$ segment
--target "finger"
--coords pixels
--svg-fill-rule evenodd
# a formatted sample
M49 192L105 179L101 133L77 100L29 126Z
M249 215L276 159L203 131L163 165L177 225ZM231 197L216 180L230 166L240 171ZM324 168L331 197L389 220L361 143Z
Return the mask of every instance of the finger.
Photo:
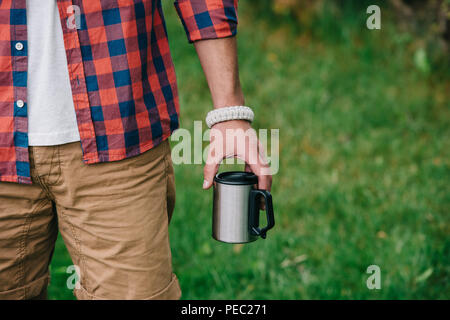
M258 188L264 190L271 191L272 181L272 176L268 175L259 175L258 178Z
M204 176L203 189L209 189L212 185L214 181L214 178L218 170L220 162L216 159L211 157L212 156L208 156L208 159L204 167Z
M263 163L259 157L248 157L250 158L246 158L246 168L247 170L247 165L253 173L258 176L258 189L260 189L270 191L272 182L272 178L270 174L270 169L266 163ZM257 161L256 162L251 159L257 159ZM257 150L252 151L257 153Z
M260 201L260 209L265 211L266 207L265 203L265 199L263 198L261 198Z
M272 183L272 177L269 175L262 175L258 176L258 189L266 190L270 192ZM261 196L260 202L260 206L261 210L265 210L266 208L265 199L262 197Z
M258 178L258 185L254 185L260 188L258 189L268 188L264 190L266 190L270 191L271 189L272 181L272 177L269 175L268 175L266 180ZM249 172L253 173L258 176L264 176L266 168L264 167L257 173L253 172L250 165L247 162L245 165L245 172Z
M265 150L263 144L258 139L258 150L259 160L263 165L267 165L268 166L269 164Z

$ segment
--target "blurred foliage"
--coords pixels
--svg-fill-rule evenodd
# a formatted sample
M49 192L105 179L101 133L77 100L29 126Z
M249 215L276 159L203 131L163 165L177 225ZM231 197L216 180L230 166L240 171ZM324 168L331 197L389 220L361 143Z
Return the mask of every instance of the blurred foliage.
M429 74L431 70L438 71L448 70L449 66L448 54L450 39L450 0L390 0L386 1L362 0L358 1L346 0L261 0L253 2L259 15L278 25L287 24L298 34L304 37L313 37L327 41L361 41L354 38L361 34L358 29L364 26L364 22L367 16L362 14L369 5L376 4L382 9L382 24L396 29L400 37L399 41L403 41L408 43L410 54L415 56L415 66L422 72ZM447 76L447 72L437 72L438 76Z
M450 39L450 0L390 0L391 7L395 15L395 21L398 28L403 31L409 32L415 38L411 46L415 51L415 58L418 69L426 74L430 73L432 66L435 69L444 68L449 69L448 58Z

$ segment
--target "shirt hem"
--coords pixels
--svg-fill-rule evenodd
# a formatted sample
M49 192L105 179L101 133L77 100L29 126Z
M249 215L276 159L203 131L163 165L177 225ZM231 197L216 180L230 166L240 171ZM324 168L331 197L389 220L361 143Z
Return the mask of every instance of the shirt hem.
M151 141L150 143L142 145L133 152L129 154L123 153L112 153L108 151L108 156L102 156L97 152L92 156L83 156L84 163L88 164L92 164L106 162L119 161L133 156L137 156L157 146L169 138L175 130L172 130L160 137L159 141Z

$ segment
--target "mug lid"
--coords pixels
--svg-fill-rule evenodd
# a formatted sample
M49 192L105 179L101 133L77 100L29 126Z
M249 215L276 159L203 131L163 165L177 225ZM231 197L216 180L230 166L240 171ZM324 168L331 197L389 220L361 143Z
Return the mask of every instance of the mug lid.
M253 185L258 183L258 179L256 175L254 173L248 172L232 171L228 171L230 172L225 172L219 173L215 176L214 181L218 183L233 185Z

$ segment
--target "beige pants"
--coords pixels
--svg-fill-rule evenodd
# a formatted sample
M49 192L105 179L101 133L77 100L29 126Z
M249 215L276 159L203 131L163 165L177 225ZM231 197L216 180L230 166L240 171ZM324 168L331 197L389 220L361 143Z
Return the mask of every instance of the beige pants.
M45 298L49 277L49 267L58 231L58 227L73 261L80 274L80 286L73 291L78 299L179 299L181 294L177 278L172 271L168 226L175 202L174 176L170 154L170 144L166 141L158 146L138 156L115 162L86 165L82 162L82 151L79 142L49 147L30 147L30 160L33 185L21 185L13 183L0 183L0 299L22 299Z

